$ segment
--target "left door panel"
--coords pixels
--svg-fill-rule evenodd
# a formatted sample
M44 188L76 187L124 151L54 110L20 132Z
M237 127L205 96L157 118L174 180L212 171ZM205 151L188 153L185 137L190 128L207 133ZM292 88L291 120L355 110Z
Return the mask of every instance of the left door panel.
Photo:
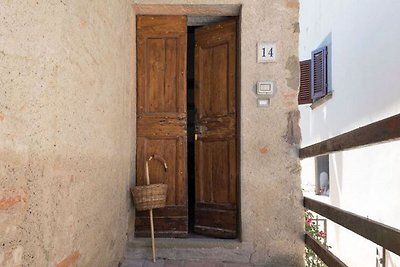
M165 178L163 166L156 161L151 161L149 166L151 183L164 183L168 184L167 208L154 210L155 230L155 236L174 237L183 237L187 235L188 229L187 190L187 171L186 166L187 158L187 143L186 127L187 121L186 92L187 16L137 16L137 71L138 75L137 92L137 173L136 185L145 185L145 175L144 168L145 160L155 153L166 159L168 166L168 170ZM150 236L149 217L148 211L136 212L135 231L135 236Z

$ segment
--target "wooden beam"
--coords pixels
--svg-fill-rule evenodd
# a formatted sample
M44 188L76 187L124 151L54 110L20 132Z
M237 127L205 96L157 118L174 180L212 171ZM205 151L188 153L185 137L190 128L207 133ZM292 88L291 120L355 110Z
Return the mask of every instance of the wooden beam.
M330 252L326 246L322 244L307 233L305 235L305 243L307 247L308 247L315 252L315 253L327 266L332 267L347 267L347 265L345 264L331 252Z
M304 207L313 211L321 215L346 228L386 249L387 249L400 256L400 230L355 214L350 212L345 211L336 207L322 203L318 201L304 197Z
M233 4L199 5L175 5L169 4L165 5L157 4L134 4L134 10L137 15L175 15L198 16L238 16L240 13L241 5L237 4Z
M299 156L302 159L315 156L358 147L366 145L369 145L394 139L400 138L400 114L382 120L359 128L310 146L300 149Z

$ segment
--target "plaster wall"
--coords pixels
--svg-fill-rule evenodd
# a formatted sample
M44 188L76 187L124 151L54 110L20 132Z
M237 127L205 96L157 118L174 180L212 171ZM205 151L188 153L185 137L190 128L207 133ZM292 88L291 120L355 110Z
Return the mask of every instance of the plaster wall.
M400 67L400 58L397 45L400 41L400 29L392 25L398 25L400 21L396 13L400 8L399 1L365 1L351 0L329 1L305 0L300 2L300 37L299 54L301 60L310 59L311 51L324 45L328 46L329 83L333 93L332 99L313 109L306 105L300 106L301 117L302 147L312 144L385 118L400 113L400 78L397 71ZM330 154L330 197L321 197L317 198L339 207L400 229L399 196L396 189L400 186L399 175L400 141L387 143ZM332 223L328 227L328 243L344 262L351 266L375 266L376 245ZM315 185L315 165L314 158L302 160L302 186L312 192ZM387 259L387 266L400 266L400 258L390 253Z
M242 241L252 243L255 250L251 258L251 262L263 265L278 266L304 266L303 253L304 249L303 232L303 216L302 199L299 176L300 172L297 147L300 137L298 125L297 101L298 87L298 2L294 0L267 1L263 0L251 1L227 0L193 0L189 1L177 0L158 0L149 1L135 0L134 4L182 4L213 5L222 4L241 5L240 24L240 123L240 151L241 223ZM258 80L276 80L277 93L272 100L272 105L265 109L257 108L255 85ZM261 41L277 42L278 59L276 63L264 64L256 63L256 44Z
M0 1L0 218L0 266L116 266L122 256L125 245L128 213L128 185L130 172L132 133L130 72L129 5L128 1L91 1L63 0L57 1Z

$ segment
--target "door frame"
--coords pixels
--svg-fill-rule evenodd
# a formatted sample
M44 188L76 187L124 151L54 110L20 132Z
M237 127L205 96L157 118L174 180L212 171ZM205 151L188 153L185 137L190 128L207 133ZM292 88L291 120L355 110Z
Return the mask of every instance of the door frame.
M136 20L138 15L174 15L197 16L232 16L237 17L237 49L236 53L237 57L236 62L236 139L237 148L236 150L237 166L237 226L238 240L242 242L241 211L241 159L240 155L241 149L241 83L241 31L240 33L242 19L241 4L207 5L195 5L185 4L181 5L161 4L131 4L130 19L130 32L131 36L130 43L130 63L131 75L130 79L131 97L130 105L131 109L131 122L130 129L132 133L131 161L130 168L131 177L128 186L130 187L136 185L136 164L137 142L137 137L136 133L137 129L136 115L137 97L137 62L136 29ZM129 227L128 232L129 236L134 236L135 214L135 210L131 205L131 211L129 217Z

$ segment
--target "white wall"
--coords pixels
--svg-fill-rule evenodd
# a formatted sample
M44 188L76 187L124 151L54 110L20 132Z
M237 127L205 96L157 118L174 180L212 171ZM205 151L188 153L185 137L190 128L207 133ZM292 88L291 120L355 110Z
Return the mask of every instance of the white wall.
M333 92L333 98L312 110L308 105L300 106L302 137L302 147L315 143L373 122L400 113L400 26L400 2L396 0L337 0L333 1L313 0L301 0L300 5L300 41L299 52L300 60L310 59L311 51L323 45L328 45L329 84ZM400 197L398 193L400 186L400 140L353 150L331 154L330 163L331 195L324 200L340 207L400 229ZM375 250L376 246L331 223L328 228L328 242L344 261L351 266L375 266ZM303 187L309 189L315 179L314 159L302 160L302 173ZM400 266L400 258L390 255L388 266Z

